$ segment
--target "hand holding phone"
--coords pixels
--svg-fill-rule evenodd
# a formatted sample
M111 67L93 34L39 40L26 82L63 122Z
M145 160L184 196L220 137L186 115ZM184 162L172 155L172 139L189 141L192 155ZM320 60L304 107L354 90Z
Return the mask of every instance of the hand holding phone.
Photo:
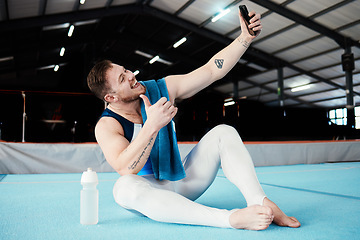
M251 18L249 17L249 13L246 6L245 5L241 5L239 6L240 12L242 16L245 21L246 26L249 32L252 36L256 36L258 32L259 31L254 31L247 26L250 24L250 20Z

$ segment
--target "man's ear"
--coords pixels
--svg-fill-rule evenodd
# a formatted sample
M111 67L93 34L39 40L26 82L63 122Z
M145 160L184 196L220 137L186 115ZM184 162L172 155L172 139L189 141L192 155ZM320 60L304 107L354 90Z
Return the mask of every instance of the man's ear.
M115 96L110 94L106 94L104 97L104 100L109 103L114 102L115 102L119 99Z

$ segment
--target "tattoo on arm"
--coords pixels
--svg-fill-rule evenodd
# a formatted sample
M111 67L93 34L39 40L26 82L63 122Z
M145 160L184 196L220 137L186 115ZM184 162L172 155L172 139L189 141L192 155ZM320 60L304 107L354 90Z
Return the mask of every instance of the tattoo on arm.
M128 168L129 170L133 169L132 170L136 168L136 167L142 159L145 154L147 149L151 144L153 140L153 138L151 138L147 145L145 147L138 159L131 164Z
M238 41L246 48L248 48L250 45L250 43L245 40L241 38L237 38Z
M222 69L224 63L224 59L215 59L215 65L216 65L218 69Z

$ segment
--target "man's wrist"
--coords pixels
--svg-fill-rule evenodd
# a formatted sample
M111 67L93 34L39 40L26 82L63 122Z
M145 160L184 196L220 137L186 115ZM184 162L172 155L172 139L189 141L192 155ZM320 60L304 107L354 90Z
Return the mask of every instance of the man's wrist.
M238 38L237 36L237 40L243 47L248 48L250 45L252 41L252 38L250 37L243 37L241 34Z
M156 136L158 134L159 130L155 125L150 123L150 121L145 121L145 123L143 125L142 129L151 137Z

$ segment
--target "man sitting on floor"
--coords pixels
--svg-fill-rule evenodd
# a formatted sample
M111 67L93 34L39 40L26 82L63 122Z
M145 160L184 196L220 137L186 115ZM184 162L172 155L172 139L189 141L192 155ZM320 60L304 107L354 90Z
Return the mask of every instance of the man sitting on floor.
M280 226L299 227L300 223L296 218L285 215L278 206L267 198L257 178L252 160L236 130L228 125L220 125L209 131L185 158L181 162L172 120L178 110L174 105L176 99L188 98L225 76L239 60L256 36L250 35L243 19L240 14L241 35L225 48L216 54L203 66L185 75L173 75L157 81L138 82L132 72L107 60L97 63L88 75L88 85L95 95L109 104L97 124L95 131L96 138L108 162L121 176L116 183L113 190L115 201L121 206L131 211L142 214L157 221L175 223L200 225L229 228L260 230L265 229L273 222ZM212 208L193 202L203 194L215 179L220 163L226 177L239 188L247 202L247 208L229 210ZM248 15L251 17L249 28L259 32L262 27L259 14L252 12Z

